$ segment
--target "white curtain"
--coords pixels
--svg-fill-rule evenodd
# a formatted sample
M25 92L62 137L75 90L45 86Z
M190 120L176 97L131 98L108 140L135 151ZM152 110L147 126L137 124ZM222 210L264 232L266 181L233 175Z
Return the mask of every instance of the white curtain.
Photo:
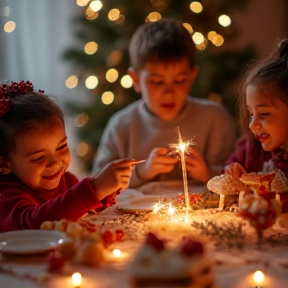
M63 61L61 55L65 49L71 45L75 45L75 41L71 25L73 16L78 13L81 13L81 8L77 6L75 0L0 0L0 72L0 82L10 80L15 81L28 80L32 82L36 89L40 89L46 91L44 92L58 97L60 106L63 99L68 98L74 99L77 97L84 96L85 90L75 89L71 90L65 87L65 80L74 72L69 63ZM71 150L75 152L77 142L73 132L74 131L71 119L67 118L66 124L69 142ZM81 176L82 170L78 161L76 161L76 157L72 157L73 159L69 170ZM17 24L14 31L10 33L4 32L3 27L7 21L13 21ZM7 15L7 11L11 11Z

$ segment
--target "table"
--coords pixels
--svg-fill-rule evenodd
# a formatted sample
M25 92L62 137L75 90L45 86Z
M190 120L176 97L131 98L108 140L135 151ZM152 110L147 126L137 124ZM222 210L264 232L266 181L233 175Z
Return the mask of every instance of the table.
M0 272L0 288L16 288L21 287L26 288L38 288L42 287L49 288L55 288L59 287L64 288L73 288L71 281L71 275L75 272L80 272L83 277L82 288L96 288L100 287L111 288L119 287L128 288L132 288L129 271L129 263L132 259L137 251L143 245L141 241L131 239L122 242L112 243L107 253L116 247L121 249L124 253L124 256L116 259L110 256L101 267L89 267L78 264L67 264L63 274L47 274L46 264L45 260L47 255L43 254L31 256L24 256L0 255L0 267L7 272ZM216 283L216 287L221 288L251 288L256 286L252 276L253 272L257 270L262 270L265 274L263 288L288 288L288 246L283 246L274 245L260 249L253 244L254 249L250 244L242 250L234 248L231 249L218 247L211 243L212 244L208 244L207 254L217 262L214 267ZM113 219L119 219L119 214L115 213L115 206L96 215L86 216L98 221L105 219L113 222ZM288 231L275 226L269 233L281 233L284 235L288 234ZM48 280L40 282L41 275L47 276ZM217 214L208 216L217 219ZM199 187L195 190L199 191L204 188ZM226 212L229 218L229 212Z

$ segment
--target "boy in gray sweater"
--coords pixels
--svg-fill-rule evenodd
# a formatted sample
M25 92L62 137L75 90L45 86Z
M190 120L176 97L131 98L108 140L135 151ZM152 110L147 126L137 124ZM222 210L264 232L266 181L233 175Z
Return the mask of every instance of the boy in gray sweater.
M130 181L130 188L139 186L149 181L170 180L182 180L181 166L178 159L168 155L170 148L169 144L177 143L177 127L179 127L184 140L190 140L194 138L196 145L191 147L190 153L185 156L188 178L205 183L222 169L225 161L234 149L236 130L232 117L223 106L205 99L194 98L189 95L190 89L197 75L198 69L194 62L196 48L189 33L179 20L167 19L162 19L155 22L146 23L138 28L131 39L130 48L130 54L131 68L127 71L133 80L135 92L141 93L142 98L114 114L110 119L102 136L94 163L94 172L100 171L105 165L113 160L123 158L146 159L145 163L138 164L132 173Z

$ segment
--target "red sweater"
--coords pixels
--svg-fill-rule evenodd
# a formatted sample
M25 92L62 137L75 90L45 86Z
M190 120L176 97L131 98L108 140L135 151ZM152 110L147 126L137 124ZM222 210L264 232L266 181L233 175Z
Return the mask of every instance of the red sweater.
M100 201L90 185L88 177L80 182L77 179L72 173L66 172L62 177L59 186L55 189L49 191L42 189L34 190L28 187L20 181L17 177L12 174L6 175L0 175L0 232L24 229L39 229L41 224L45 221L50 221L59 220L63 218L73 221L75 221L82 216L89 210L102 210L110 205L111 195Z
M227 165L231 163L236 162L240 163L248 173L253 172L261 172L264 166L264 162L272 161L274 168L277 168L284 172L288 179L288 157L287 152L281 149L278 149L272 152L268 152L263 150L259 141L254 138L254 139L248 133L239 139L236 145L236 149L231 155L225 164ZM283 204L282 209L283 212L288 212L288 193L281 193L280 197Z

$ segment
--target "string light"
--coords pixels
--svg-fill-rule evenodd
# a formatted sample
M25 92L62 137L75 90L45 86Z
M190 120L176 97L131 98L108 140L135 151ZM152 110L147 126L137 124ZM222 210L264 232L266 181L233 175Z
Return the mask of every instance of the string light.
M95 1L91 1L89 5L89 7L90 7L92 11L97 12L101 10L103 6L102 2L99 0L93 0Z
M95 53L98 49L98 44L96 42L92 41L87 43L86 44L84 48L85 53L91 55Z
M106 77L107 81L111 83L115 82L118 78L119 74L117 70L113 68L109 69L106 73Z
M80 142L77 148L77 152L78 156L82 157L86 155L87 154L89 150L89 146L88 143L84 142Z
M188 23L183 23L183 26L187 29L190 34L191 36L193 32L193 30L192 26Z
M76 4L81 7L83 7L87 5L89 1L90 0L76 0Z
M85 82L86 88L91 89L93 89L97 87L98 83L98 78L96 76L92 75L88 77Z
M14 31L16 27L16 23L13 21L8 21L4 26L4 31L8 33L10 33Z
M192 37L193 41L196 45L199 45L204 42L204 38L205 39L202 33L198 32L195 32Z
M73 75L69 76L66 80L66 87L70 89L71 89L75 88L78 84L78 77L76 75Z
M75 119L74 121L74 125L77 127L81 127L85 126L88 122L89 121L89 117L87 113L83 112L83 113L78 114Z
M220 17L219 15L218 22L219 24L224 27L227 27L231 25L231 18L227 15L221 15Z
M115 8L113 9L111 9L108 14L108 18L109 20L113 21L117 20L120 16L120 10Z
M114 100L114 95L111 91L107 91L103 93L101 97L101 100L103 104L107 105L111 104Z
M146 19L146 22L153 22L157 21L161 19L161 14L157 12L153 12L149 14Z
M132 78L128 75L126 75L122 77L120 82L122 87L127 88L131 88L133 84Z
M191 11L195 12L193 13L198 13L202 12L203 8L202 4L200 3L201 2L195 1L191 3L190 6Z

